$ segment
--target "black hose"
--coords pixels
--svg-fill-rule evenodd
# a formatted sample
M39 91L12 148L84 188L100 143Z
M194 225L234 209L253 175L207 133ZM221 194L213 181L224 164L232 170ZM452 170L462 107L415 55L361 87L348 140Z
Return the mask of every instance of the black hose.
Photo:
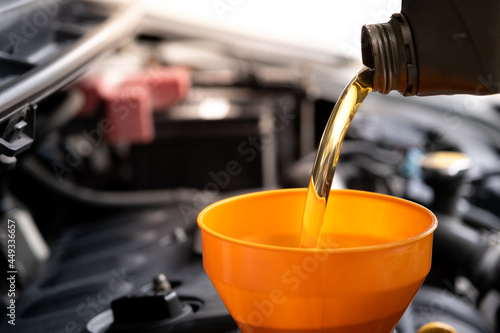
M435 261L437 267L448 267L454 269L456 273L462 274L469 279L472 283L483 295L490 290L495 289L500 292L500 245L493 242L495 234L486 232L482 233L475 229L462 223L455 218L440 214L436 214L439 222L439 225L434 234L433 260Z
M212 200L216 198L216 193L212 193L208 194L203 191L192 189L152 190L132 191L103 191L79 186L67 181L61 181L44 167L34 156L25 156L19 163L19 168L28 174L40 183L57 194L83 205L104 208L138 208L154 206L160 206L180 204L184 203L188 205L187 209L191 211L203 209L200 205L209 199Z
M472 204L464 214L463 218L465 223L477 229L484 229L491 230L500 231L500 217L489 211L483 208L473 205Z

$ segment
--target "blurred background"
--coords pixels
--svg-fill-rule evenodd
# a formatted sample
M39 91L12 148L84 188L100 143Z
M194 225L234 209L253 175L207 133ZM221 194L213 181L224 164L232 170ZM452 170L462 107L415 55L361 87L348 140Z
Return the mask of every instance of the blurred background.
M215 0L205 1L37 1L26 0L0 2L2 16L0 48L0 159L2 175L0 290L2 297L2 332L239 332L204 272L196 216L205 206L227 196L273 188L307 187L318 142L331 111L344 86L361 68L360 32L363 24L386 22L392 13L400 12L401 2L392 0L310 1ZM433 270L397 328L398 333L416 332L423 324L438 320L454 326L460 333L499 332L500 276L500 99L496 96L470 96L402 97L396 92L384 96L373 93L365 100L347 133L333 187L352 188L399 196L425 205L437 213L440 225L435 237ZM12 259L8 251L9 220L16 222L15 297L9 295L12 285L5 282ZM9 300L15 299L16 326L9 324ZM111 303L127 294L128 301Z

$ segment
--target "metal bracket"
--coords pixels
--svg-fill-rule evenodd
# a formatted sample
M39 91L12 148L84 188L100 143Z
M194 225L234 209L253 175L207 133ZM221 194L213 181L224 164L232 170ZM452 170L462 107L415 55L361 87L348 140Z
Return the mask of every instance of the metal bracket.
M30 105L15 111L8 115L0 119L0 154L13 157L29 148L33 142L34 137L35 119L35 115L36 105Z

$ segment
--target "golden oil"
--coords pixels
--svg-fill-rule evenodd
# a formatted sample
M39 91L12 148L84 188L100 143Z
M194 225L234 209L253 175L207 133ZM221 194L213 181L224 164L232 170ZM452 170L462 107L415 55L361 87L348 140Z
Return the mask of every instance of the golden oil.
M372 73L370 69L364 67L351 81L346 87L334 107L323 133L315 159L308 188L305 204L300 236L300 247L315 248L319 246L319 242L324 215L335 171L338 161L340 151L345 134L356 112L365 98L372 90Z

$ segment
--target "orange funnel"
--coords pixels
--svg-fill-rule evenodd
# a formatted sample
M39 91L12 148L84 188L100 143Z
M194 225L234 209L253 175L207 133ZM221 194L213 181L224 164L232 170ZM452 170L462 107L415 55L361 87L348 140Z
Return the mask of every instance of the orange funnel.
M203 256L204 268L228 309L243 333L314 332L351 333L355 332L388 333L392 331L430 270L432 246L432 234L438 224L435 216L426 208L402 199L372 193L347 190L331 191L320 242L323 249L298 248L299 236L306 189L293 189L262 192L239 196L221 201L210 206L200 213L198 223L202 231Z

